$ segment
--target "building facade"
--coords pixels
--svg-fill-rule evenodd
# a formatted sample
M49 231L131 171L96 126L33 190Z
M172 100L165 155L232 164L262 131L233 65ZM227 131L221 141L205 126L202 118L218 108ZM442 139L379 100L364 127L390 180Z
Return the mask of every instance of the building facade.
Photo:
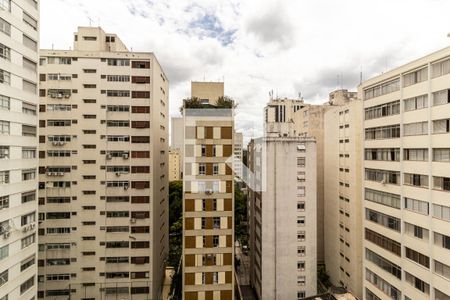
M37 129L38 119L37 115L38 99L37 85L38 81L39 17L39 2L34 0L2 0L0 6L0 162L0 299L35 299L37 288L37 170L38 165L37 154L38 141L37 136Z
M74 50L41 50L40 58L39 181L39 298L57 298L61 296L76 299L157 299L162 285L168 248L168 80L153 53L129 52L116 34L108 34L98 27L79 27L74 36Z
M251 284L259 299L300 299L317 294L317 287L316 194L316 152L314 139L298 137L266 137L257 139L251 142L248 150L250 167L255 177L249 192L250 212L250 274Z
M450 180L450 79L450 46L366 81L359 86L360 96L363 100L364 114L363 128L365 133L363 158L364 176L363 186L364 208L363 274L365 299L450 299L450 206L449 202Z
M329 104L333 106L324 114L324 250L326 271L333 285L345 288L354 295L362 299L362 210L361 192L362 186L362 160L360 154L362 150L362 101L357 99L356 94L345 90L339 90L331 93L329 99Z
M181 175L180 168L180 149L176 148L170 148L169 151L169 182L181 180L180 173Z
M183 113L184 121L184 138L183 205L183 283L183 299L188 300L207 299L205 300L234 299L234 189L233 158L234 124L233 109L218 109L214 108L188 109L185 104ZM215 105L217 98L223 96L223 83L197 82L192 82L192 97L199 97L204 104Z

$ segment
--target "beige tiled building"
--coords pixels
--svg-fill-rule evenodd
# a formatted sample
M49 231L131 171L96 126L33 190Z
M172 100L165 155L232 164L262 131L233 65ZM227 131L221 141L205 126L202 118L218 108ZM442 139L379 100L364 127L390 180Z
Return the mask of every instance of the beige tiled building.
M362 163L361 153L362 149L362 101L357 99L356 93L345 90L338 90L330 93L329 102L330 108L324 115L324 236L324 249L326 270L331 282L336 286L342 286L362 300L362 228L362 208L361 193L362 179L361 175Z
M170 146L174 151L178 151L179 153L179 164L178 168L179 172L178 176L181 180L182 179L183 165L183 160L184 154L183 156L184 136L184 119L181 117L172 117L171 120L171 142Z
M213 108L189 109L185 107L183 112L184 118L184 137L183 208L183 299L188 300L200 299L213 300L234 299L234 218L233 151L233 138L234 128L233 109L217 109ZM217 99L223 95L223 83L199 82L192 82L192 97L199 97L204 104L215 105Z
M106 33L99 27L80 27L74 35L74 50L41 50L40 57L39 180L39 298L58 299L62 297L74 299L157 299L161 288L168 248L168 80L154 54L143 52L129 52L117 35Z
M450 140L450 46L361 83L359 88L360 96L363 100L364 114L363 128L365 132L364 149L364 179L363 183L364 211L363 271L365 299L450 299Z
M180 173L180 151L178 148L172 149L174 148L170 148L169 151L169 182L181 180Z
M39 2L34 0L2 0L0 6L0 163L0 299L22 299L26 300L35 299L37 288L37 170L38 165L37 152L38 141L37 136L38 119L37 114L38 97L37 88L38 77L39 21Z
M255 179L248 183L249 220L250 276L251 285L260 300L289 299L301 299L317 294L317 265L316 182L316 146L313 138L281 136L273 132L269 136L251 141L248 147L248 162L249 168Z

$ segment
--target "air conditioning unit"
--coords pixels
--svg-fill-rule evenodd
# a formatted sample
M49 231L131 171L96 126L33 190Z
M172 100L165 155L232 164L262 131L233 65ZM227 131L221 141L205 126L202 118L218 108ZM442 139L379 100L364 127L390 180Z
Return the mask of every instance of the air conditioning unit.
M130 218L130 223L134 223L132 224L136 223L136 219L134 218Z
M54 174L51 172L47 172L47 176L52 176Z
M128 159L129 158L129 154L127 153L125 153L122 155L123 159Z
M128 185L124 185L124 190L128 190L129 186Z
M205 190L205 192L208 196L209 195L213 194L213 190L212 189L209 189Z
M57 141L53 141L52 144L54 146L58 145L60 143Z
M65 142L64 141L61 141L57 144L61 146L65 145Z
M62 99L63 98L63 94L58 94L57 97L58 99Z
M24 233L28 231L29 229L29 227L28 226L24 226L22 229L22 233L23 231Z
M58 172L57 175L60 176L64 176L64 172Z
M30 230L34 229L36 224L34 223L33 222L30 226Z
M115 174L116 176L120 176L122 174L120 172L116 172Z
M8 231L4 233L3 234L3 238L5 239L9 238L10 234L10 232Z
M106 159L108 160L112 159L112 155L110 154L106 154Z
M384 178L383 181L382 179L380 183L384 185L386 182Z
M65 97L66 98L70 98L70 94L65 94L64 98Z

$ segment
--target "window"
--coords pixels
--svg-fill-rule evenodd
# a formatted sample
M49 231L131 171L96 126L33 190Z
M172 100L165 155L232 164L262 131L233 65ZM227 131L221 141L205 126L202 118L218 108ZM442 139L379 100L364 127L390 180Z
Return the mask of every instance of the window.
M300 197L304 197L306 195L305 191L305 187L303 186L297 186L297 196Z
M29 169L27 170L22 170L22 181L32 180L36 178L36 170L34 169Z
M129 82L130 80L130 76L128 75L107 75L107 77L106 77L108 82Z
M431 77L434 78L445 75L450 73L450 58L447 58L441 61L437 62L436 62L431 65Z
M424 149L404 149L404 160L411 161L427 161L428 159L428 149L422 148Z
M407 247L405 247L405 255L408 259L412 260L417 263L427 268L431 267L430 266L430 261L429 257L418 252L414 250Z
M397 91L400 89L400 80L401 79L397 78L392 80L364 90L364 100L366 100L384 95L390 93Z
M303 216L297 216L297 226L305 226L305 217Z
M449 236L435 232L434 235L434 244L440 247L450 250L450 236Z
M298 201L297 204L297 210L302 211L306 210L305 209L305 202L303 201Z
M37 30L38 24L38 22L32 17L28 14L24 12L23 13L23 20L24 22L35 30Z
M11 78L11 74L8 72L0 69L0 83L8 85L10 85Z
M401 267L391 262L385 258L379 255L367 248L365 250L366 258L369 262L370 261L382 269L388 272L393 275L399 279L401 279Z
M365 168L365 178L366 180L379 182L385 184L399 184L400 178L400 172L394 171L383 170L369 169Z
M5 195L7 196L1 196L0 199L0 210L2 209L9 208L9 195Z
M130 65L130 61L127 59L108 59L107 62L108 65L111 66L128 66Z
M424 240L428 240L429 234L429 230L419 226L405 222L405 233L410 236L420 239Z
M9 135L10 131L10 122L6 121L0 121L0 134Z
M450 148L434 148L433 151L433 161L440 162L450 162Z
M0 10L2 10L10 12L11 10L11 0L0 0Z
M441 133L446 133L450 132L450 119L444 119L442 120L434 120L433 123L433 132L434 134Z
M382 235L378 233L367 228L365 228L365 239L390 252L398 256L401 256L401 248L400 243Z
M22 125L22 136L26 136L35 137L36 135L36 127L34 126Z
M450 89L448 89L439 91L433 93L433 106L436 106L450 103Z
M11 57L10 56L10 48L0 43L0 58L10 61Z
M401 223L400 219L391 216L366 208L366 220L368 220L376 223L387 228L400 232L401 227Z
M398 123L397 125L385 126L380 127L366 128L365 131L365 139L368 140L388 139L399 138L400 136L400 126Z
M9 171L0 171L0 184L8 184L10 181L10 175Z
M433 188L439 190L446 191L450 191L450 178L448 177L441 177L433 176Z
M5 96L1 95L0 96L0 109L9 110L10 110L10 97Z
M404 184L406 185L410 185L418 187L428 188L428 175L404 173Z
M0 261L8 257L9 255L9 245L6 245L0 248Z
M8 269L0 273L0 286L1 286L8 282Z
M303 157L299 158L297 158L297 166L300 167L305 167L306 163L306 159Z
M147 69L151 68L150 67L150 62L148 61L132 61L132 68Z
M107 111L110 112L129 112L130 108L128 105L108 105L107 107Z
M21 216L21 226L26 226L24 225L30 224L34 222L35 222L36 216L36 214L37 213L34 212Z
M306 283L306 277L304 276L297 276L297 284L300 286L304 286Z
M0 32L2 32L7 35L10 36L11 32L11 25L7 22L4 19L0 18ZM5 1L6 0L0 0L0 1L0 8L2 4L1 3Z
M405 271L405 281L407 282L414 287L424 293L428 295L430 291L430 289L429 284L416 277L409 273Z
M213 238L213 247L219 247L219 237L218 235L214 235Z
M405 209L422 214L428 215L429 213L429 206L428 202L423 201L404 197L405 205Z
M365 120L367 120L384 117L399 114L400 112L400 102L399 100L371 107L365 108Z
M300 300L306 297L306 292L304 291L298 291L297 294L297 300Z
M424 135L428 134L428 122L426 121L422 122L420 122L405 124L403 126L403 135L405 136Z
M37 85L34 83L29 81L23 80L22 81L22 89L27 92L35 94L37 93Z
M10 151L10 150L9 146L0 146L0 159L9 159Z
M107 90L106 93L108 97L130 97L130 91L126 90Z
M300 241L304 241L306 236L306 235L305 231L298 231L297 234L297 240Z
M380 290L392 299L397 300L401 300L401 292L393 286L386 281L370 270L366 268L365 270L366 272L366 280L373 284L374 285Z
M34 243L35 243L35 235L34 233L26 237L21 239L21 248L23 249Z
M411 72L407 74L403 75L403 87L407 87L424 81L428 79L428 67L425 67L421 69L416 71Z
M428 96L427 94L419 96L410 98L404 100L404 110L405 112L410 111L422 109L428 107Z
M219 173L219 164L215 163L214 165L213 163L213 175L218 175Z
M365 149L365 160L389 161L399 161L400 159L400 149L398 148L382 148L374 149L369 148Z
M301 270L301 271L305 270L305 263L306 265L305 261L298 261L297 264L297 270Z
M450 207L445 206L436 204L433 204L433 217L441 219L446 221L450 221Z

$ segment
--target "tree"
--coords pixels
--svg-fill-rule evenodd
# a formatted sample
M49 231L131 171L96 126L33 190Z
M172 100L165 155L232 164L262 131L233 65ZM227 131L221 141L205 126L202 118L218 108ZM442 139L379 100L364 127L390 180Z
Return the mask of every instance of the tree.
M173 181L169 183L169 227L173 225L182 215L182 195L183 185L182 181Z
M230 108L235 108L237 105L234 104L234 100L230 97L226 96L222 96L217 99L216 106L218 108L227 108L232 109Z
M243 224L247 219L246 196L242 191L239 185L235 184L235 236L241 243L243 245L247 243L247 234L245 224Z

